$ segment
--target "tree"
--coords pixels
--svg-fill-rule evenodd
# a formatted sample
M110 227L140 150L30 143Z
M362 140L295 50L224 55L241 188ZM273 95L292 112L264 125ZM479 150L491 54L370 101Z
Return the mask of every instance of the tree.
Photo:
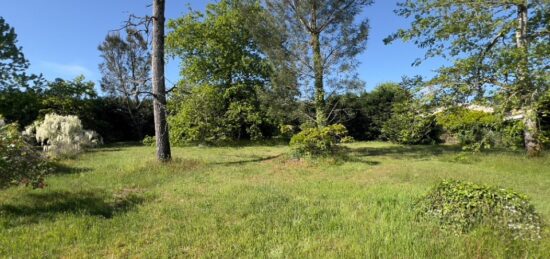
M183 101L177 103L177 113L169 117L169 119L172 135L174 140L173 143L177 143L183 140L204 143L212 141L220 140L226 137L227 132L223 120L226 109L220 89L211 85L207 85L200 87L196 87L192 89L190 94L186 95Z
M22 48L17 46L17 35L15 32L14 28L7 24L3 17L0 17L0 90L3 90L7 88L18 87L21 81L25 76L24 72L29 66L29 62L25 58L22 51Z
M112 96L121 99L136 131L136 135L141 138L143 137L143 129L145 121L144 112L142 108L144 96L150 93L151 89L150 75L151 63L151 56L148 49L147 36L140 31L130 26L126 27L126 36L124 39L118 31L107 35L104 41L98 48L101 53L101 57L104 59L99 68L102 74L101 85L102 90Z
M171 154L169 138L169 131L167 122L166 101L166 94L164 70L165 61L164 63L164 30L165 18L164 14L165 8L165 0L153 0L153 28L152 51L152 79L153 95L154 99L153 103L154 115L155 132L157 151L157 159L162 162L166 162L171 160Z
M368 20L364 19L356 23L356 18L361 12L364 7L371 4L372 0L309 0L305 1L291 0L266 0L267 7L287 34L284 38L283 47L291 52L299 69L307 77L312 77L314 82L315 121L320 128L327 124L328 118L326 107L325 84L330 85L334 90L349 84L355 86L357 79L353 71L357 64L355 57L365 49L368 35Z
M249 6L246 13L240 7L247 3L237 0L223 0L216 4L209 4L204 12L192 12L178 19L169 21L168 26L171 30L167 37L167 49L170 54L181 58L180 73L184 78L178 84L183 87L178 90L172 100L176 103L174 114L179 120L194 118L179 112L187 113L190 106L176 104L181 102L188 102L198 105L208 100L194 100L208 95L210 101L216 96L223 112L221 116L213 117L209 125L223 125L224 133L216 131L216 135L239 140L244 138L257 139L262 137L261 126L266 122L265 113L261 112L260 94L265 93L270 84L271 69L265 57L258 47L249 28L246 23L246 16L256 16L261 10L259 6ZM197 124L190 121L185 124L191 127L197 127L197 131L206 132L202 129L206 124ZM192 89L202 87L208 88L203 91ZM210 87L216 88L215 95ZM179 136L187 139L191 136Z
M28 75L24 72L29 68L29 61L25 58L21 47L17 46L17 35L12 27L0 16L0 114L3 114L8 122L12 122L16 121L24 125L33 121L36 117L40 108L40 98L44 85L44 81L41 76L33 75Z
M391 141L391 142L403 144L433 144L439 142L440 129L436 124L435 116L418 100L413 98L409 98L402 102L394 104L392 108L392 115L382 126L381 131L382 137Z
M399 4L398 15L414 19L410 28L401 30L385 39L386 44L398 39L406 41L412 40L418 46L427 49L425 58L441 56L451 59L453 64L440 68L437 76L428 82L430 94L440 103L462 105L471 102L484 102L498 106L504 110L520 109L523 113L524 135L525 147L529 156L536 156L540 154L541 148L536 105L547 90L550 76L548 72L550 52L549 1L529 0L484 1L425 0L417 1L407 0ZM421 60L417 60L414 64L420 64Z
M41 104L42 108L40 112L42 116L48 113L57 113L63 115L77 115L80 117L90 116L91 107L89 107L90 103L87 101L97 97L97 93L94 88L95 84L91 81L85 81L85 77L81 75L72 80L65 80L58 78L53 81L48 83L48 88L45 90L41 99Z

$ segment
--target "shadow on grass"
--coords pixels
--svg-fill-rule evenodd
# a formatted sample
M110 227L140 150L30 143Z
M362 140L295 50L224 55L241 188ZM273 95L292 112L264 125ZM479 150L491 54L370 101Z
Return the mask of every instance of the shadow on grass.
M220 162L213 163L211 164L218 165L239 165L248 163L252 163L265 161L275 159L280 157L284 154L279 154L279 155L263 157L256 156L251 159L245 160L236 161Z
M91 172L92 170L91 168L83 167L71 167L64 164L62 164L58 162L55 162L51 163L53 170L52 174L64 174L62 175L69 174L75 174Z
M355 155L360 157L363 156L369 156L373 157L380 156L387 156L396 159L421 159L433 156L440 156L440 155L457 153L461 151L460 147L454 146L432 145L415 145L413 146L401 146L379 147L367 147L351 149L350 151Z
M36 223L45 220L51 220L60 215L72 214L77 215L85 215L96 216L108 219L119 213L123 213L144 202L144 198L135 192L124 190L113 195L109 195L103 192L85 191L78 192L58 191L31 192L19 197L16 202L0 205L0 219L7 220L7 225L16 226L22 224Z

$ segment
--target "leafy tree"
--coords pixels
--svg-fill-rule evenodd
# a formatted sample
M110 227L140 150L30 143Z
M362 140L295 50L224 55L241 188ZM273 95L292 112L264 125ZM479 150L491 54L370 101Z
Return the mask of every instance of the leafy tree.
M41 99L41 104L42 108L40 112L42 116L48 113L57 113L63 115L68 115L75 114L80 117L91 116L90 111L91 109L89 100L97 97L97 94L94 88L95 84L91 81L85 81L85 76L79 76L70 81L58 78L53 81L48 83L48 87L44 92Z
M331 109L332 119L341 123L348 129L349 135L358 140L372 140L382 138L381 131L384 123L391 118L393 111L393 105L408 100L412 95L403 85L395 83L382 83L376 87L373 91L359 94L351 93L329 97L326 103L334 109Z
M436 123L435 117L421 102L410 97L408 100L393 105L392 115L383 125L381 131L382 137L395 143L406 144L433 144L439 142L439 136L440 130Z
M7 88L18 88L26 76L24 72L29 68L29 62L25 58L21 47L17 47L17 35L15 32L14 28L7 24L3 17L0 17L0 90L4 90Z
M364 113L372 122L372 124L366 133L369 139L378 139L381 135L381 130L385 122L392 117L394 104L400 103L406 101L411 97L411 93L400 84L388 82L389 83L383 83L379 85L371 92L365 96L364 105Z
M188 141L204 143L221 139L225 137L226 132L225 127L220 119L224 117L225 110L224 103L220 102L223 98L222 94L219 88L207 85L206 86L193 88L191 93L185 96L182 101L176 104L178 112L169 118L170 125L172 130L173 143L177 143L183 140Z
M328 114L326 106L325 85L327 84L335 90L340 89L344 86L358 86L356 76L353 72L357 64L355 57L365 49L368 32L368 23L366 19L356 22L357 17L364 7L371 4L372 0L310 0L306 1L288 0L281 1L275 0L267 0L266 5L285 33L281 46L290 52L294 62L304 78L312 77L314 82L315 119L318 126L323 127L328 123Z
M17 46L17 35L12 27L0 16L0 113L3 114L8 122L18 122L24 125L32 122L36 117L40 108L40 98L44 84L42 76L28 75L24 72L29 68L29 62L25 58L21 47Z
M143 33L136 29L131 27L126 27L126 38L122 37L119 32L109 33L102 44L98 48L104 61L98 66L102 74L101 85L101 89L111 96L121 99L130 118L137 136L143 137L143 129L145 121L145 113L142 108L144 102L145 96L151 92L150 72L151 66L151 55L148 48L147 38Z
M214 100L189 100L198 97L197 93L213 93L213 89L195 90L189 90L198 87L216 87L219 94L207 96L219 98L218 102L222 103L224 112L222 116L217 117L218 122L211 121L211 125L224 125L224 135L234 139L249 138L258 138L262 136L261 129L265 117L261 112L259 93L265 90L270 81L270 68L254 41L251 31L246 27L246 15L253 15L260 9L249 9L249 13L244 13L240 7L242 2L225 0L217 4L208 4L205 13L193 12L181 18L169 21L168 26L172 31L167 35L167 47L170 54L181 58L181 74L183 78L179 83L182 87L178 90L172 100L176 103L189 101L194 104L207 103ZM188 118L185 114L179 115L178 112L187 113L176 109L176 117L181 119ZM189 121L187 125L197 125L193 121ZM205 132L197 128L197 132Z
M416 1L407 0L400 3L396 14L413 20L410 28L400 30L386 39L386 44L400 38L405 41L412 41L417 45L426 49L426 58L441 56L451 59L453 63L449 66L440 68L437 76L428 83L430 92L439 102L464 104L472 101L493 103L504 109L520 109L523 114L525 148L530 156L539 155L541 150L536 104L547 90L549 77L548 68L550 54L549 1L529 0L485 1L423 0Z

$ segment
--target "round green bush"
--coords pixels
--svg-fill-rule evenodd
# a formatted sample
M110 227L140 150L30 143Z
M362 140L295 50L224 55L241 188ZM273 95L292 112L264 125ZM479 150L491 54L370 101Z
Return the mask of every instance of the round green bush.
M347 136L347 130L341 123L332 125L320 128L308 128L295 135L291 138L290 145L294 155L299 157L306 156L319 156L333 153L337 150L337 145Z
M156 141L155 136L145 136L143 140L142 139L142 144L145 146L149 146L154 147L156 145Z
M460 233L465 233L482 226L489 227L510 235L515 239L537 239L541 238L542 219L536 212L534 207L529 201L525 195L509 190L492 186L482 185L454 180L445 180L435 186L428 194L421 198L418 204L418 208L421 215L426 218L436 219L444 228Z

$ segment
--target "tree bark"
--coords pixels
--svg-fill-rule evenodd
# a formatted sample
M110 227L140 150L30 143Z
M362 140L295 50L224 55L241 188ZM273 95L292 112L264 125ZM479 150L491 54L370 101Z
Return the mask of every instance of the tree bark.
M311 40L311 44L313 52L314 84L315 92L314 97L315 101L316 117L316 123L319 128L325 127L327 123L327 117L325 109L325 105L324 78L324 69L322 57L321 53L320 38L320 32L317 27L317 2L313 0L312 5L312 14L310 28Z
M153 0L153 29L152 52L152 83L154 99L153 103L154 109L154 118L157 153L157 159L162 162L171 161L171 153L169 139L169 134L167 122L166 103L166 95L164 69L164 28L165 18L164 14L165 8L165 0Z
M516 46L521 57L517 64L518 85L519 90L522 95L522 108L524 115L524 142L527 154L531 157L539 156L541 154L542 146L538 138L539 130L538 126L537 113L533 106L534 102L533 97L531 94L524 95L523 93L531 93L532 87L532 83L529 74L528 58L529 44L527 32L528 12L527 1L523 1L525 3L517 5L517 17L516 40Z

